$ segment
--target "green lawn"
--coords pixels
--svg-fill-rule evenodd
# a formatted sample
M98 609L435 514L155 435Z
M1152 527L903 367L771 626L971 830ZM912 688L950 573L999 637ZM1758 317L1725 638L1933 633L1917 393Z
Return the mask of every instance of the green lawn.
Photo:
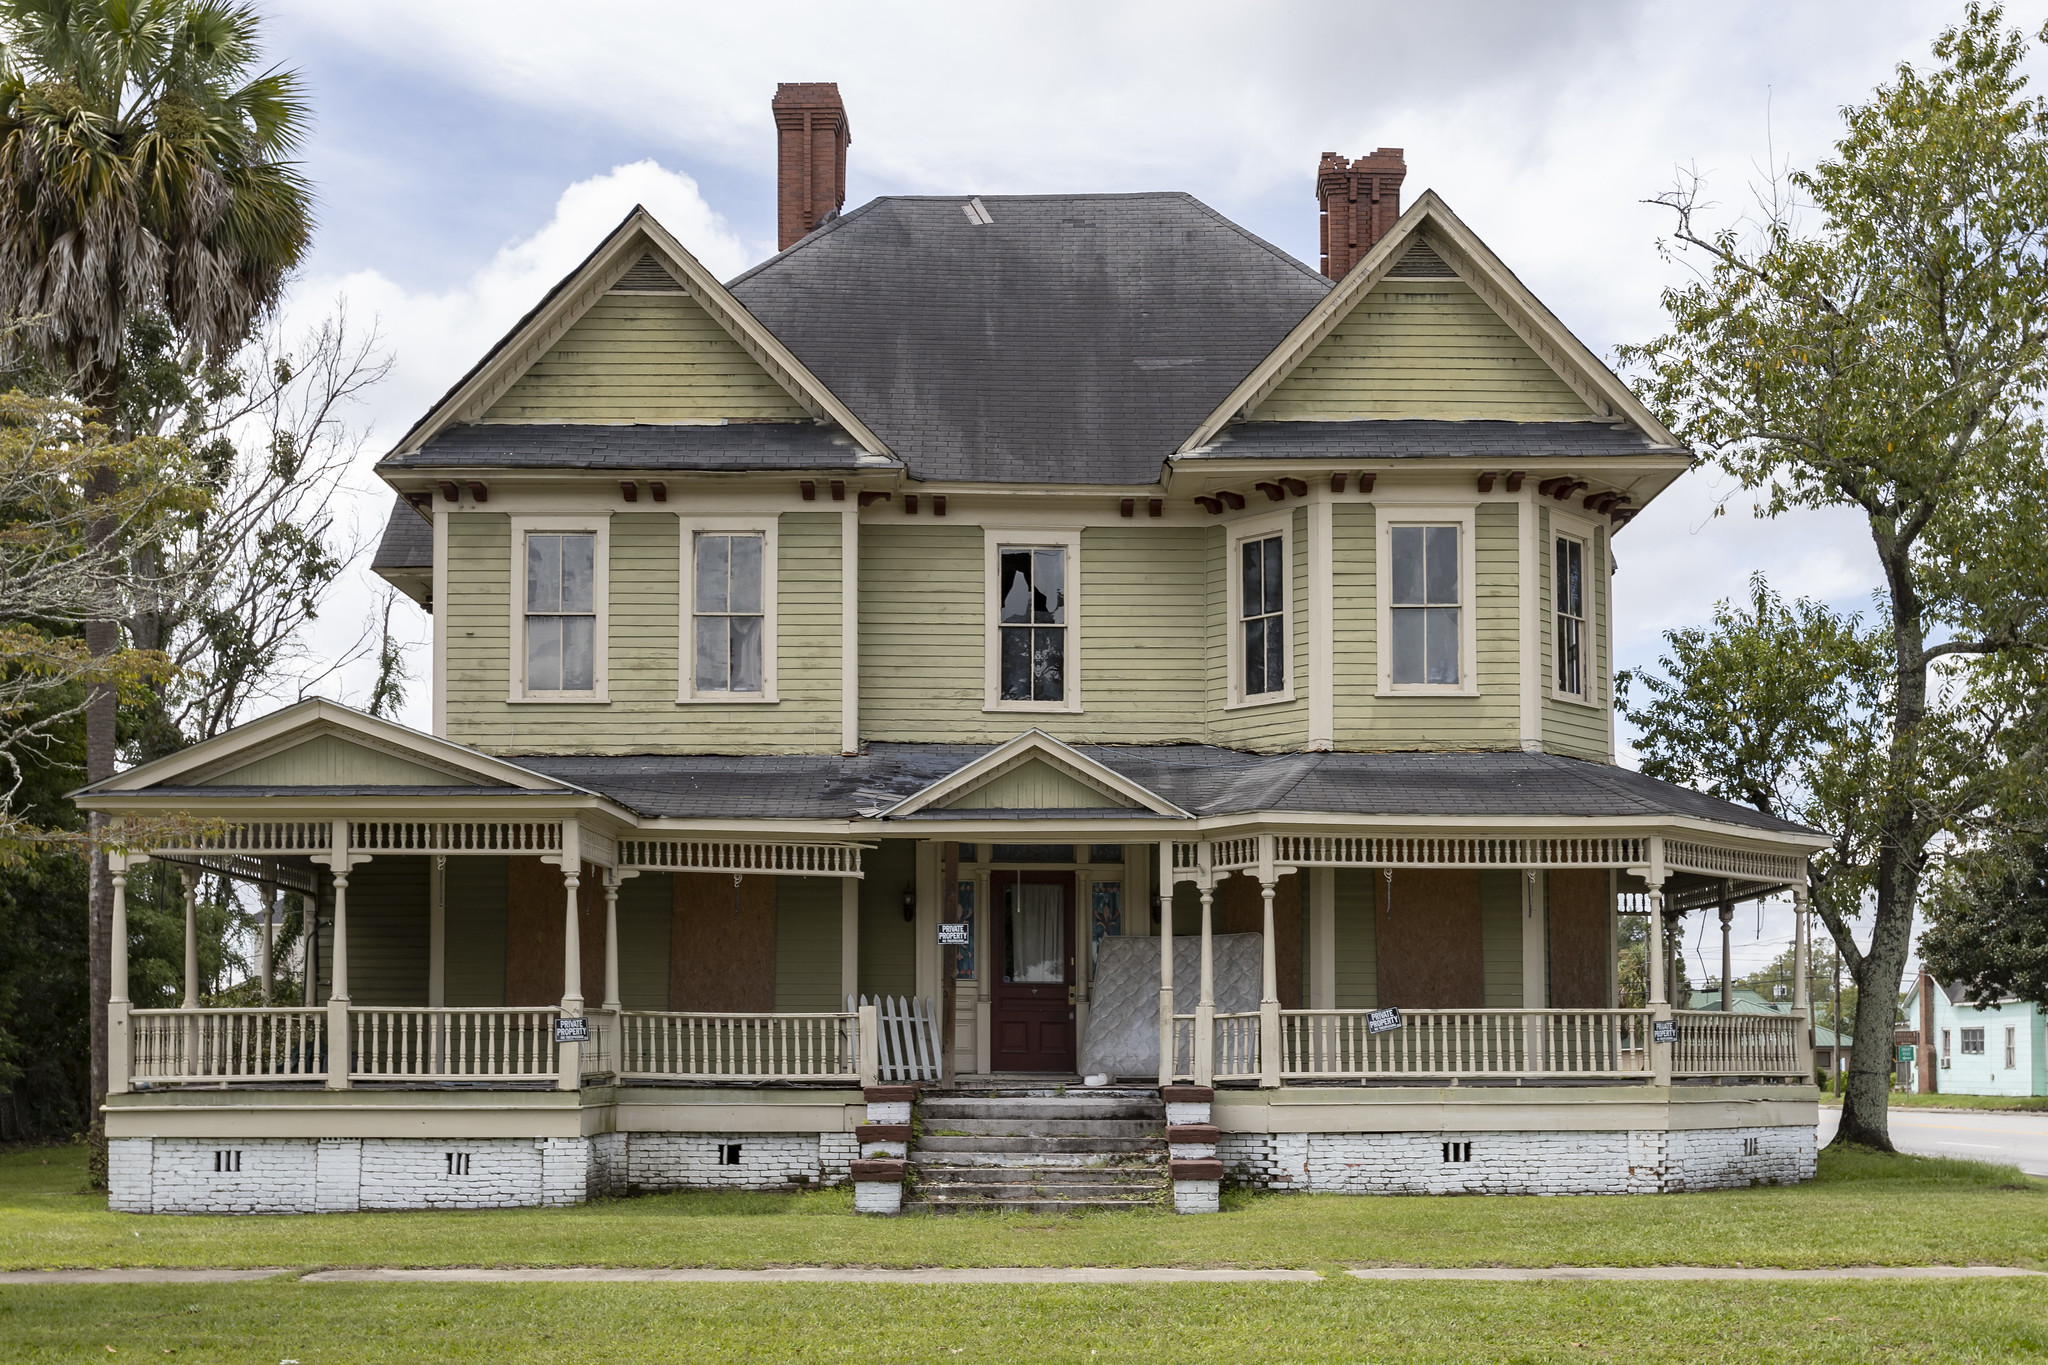
M2048 1097L1958 1095L1949 1094L1893 1093L1888 1100L1892 1108L1996 1110L2030 1112L2048 1112ZM1823 1094L1820 1103L1825 1106L1840 1107L1841 1099L1831 1094Z
M262 1365L377 1361L801 1361L1076 1362L1454 1361L1871 1362L2038 1359L2048 1348L2048 1294L2039 1283L1720 1285L1683 1284L1371 1285L1336 1277L1315 1285L1123 1287L986 1287L622 1285L377 1286L296 1284L0 1288L0 1357L17 1362L181 1359Z
M1169 1213L855 1218L843 1190L803 1194L682 1194L602 1201L577 1208L307 1216L181 1217L112 1214L84 1185L83 1149L15 1151L0 1157L0 1268L113 1266L606 1265L754 1267L785 1264L934 1265L1185 1265L1300 1266L1377 1263L1454 1265L1689 1264L1811 1266L1854 1264L1989 1263L2048 1268L2048 1181L2028 1179L2010 1168L1928 1158L1823 1154L1820 1180L1810 1185L1677 1196L1554 1198L1464 1197L1235 1196L1220 1217L1179 1217Z

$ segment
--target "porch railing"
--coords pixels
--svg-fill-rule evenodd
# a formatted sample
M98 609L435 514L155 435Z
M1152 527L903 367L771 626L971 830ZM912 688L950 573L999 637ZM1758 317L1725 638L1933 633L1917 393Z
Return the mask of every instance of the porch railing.
M712 1013L628 1011L621 1013L618 1074L621 1079L685 1079L715 1081L859 1081L858 1013Z
M1175 1014L1173 1018L1173 1080L1191 1082L1195 1079L1195 1055L1196 1017L1192 1014Z
M1791 1015L1754 1014L1714 1011L1673 1011L1679 1038L1673 1049L1672 1070L1673 1076L1784 1077L1797 1076L1802 1071L1798 1031L1803 1021Z
M1377 1034L1368 1031L1368 1010L1282 1010L1280 1076L1289 1079L1321 1079L1423 1077L1638 1077L1647 1072L1648 1010L1401 1010L1401 1027ZM1218 1076L1224 1075L1219 1038Z
M137 1084L215 1083L251 1081L325 1081L327 1071L326 1009L316 1008L234 1008L134 1010L129 1013L131 1036L131 1080Z
M560 1010L550 1007L479 1008L350 1007L351 1079L365 1080L473 1081L554 1079L560 1065L554 1039L554 1022Z
M1216 1014L1214 1021L1214 1074L1217 1079L1257 1079L1261 1076L1260 1031L1260 1014L1254 1013Z

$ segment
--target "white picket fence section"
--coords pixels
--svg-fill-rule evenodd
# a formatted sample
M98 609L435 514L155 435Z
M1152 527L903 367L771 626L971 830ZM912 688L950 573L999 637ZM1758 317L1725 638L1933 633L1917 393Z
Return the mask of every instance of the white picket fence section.
M847 1003L849 1013L871 1004L877 1011L877 1078L883 1082L938 1081L941 1077L939 1037L930 998L848 996Z

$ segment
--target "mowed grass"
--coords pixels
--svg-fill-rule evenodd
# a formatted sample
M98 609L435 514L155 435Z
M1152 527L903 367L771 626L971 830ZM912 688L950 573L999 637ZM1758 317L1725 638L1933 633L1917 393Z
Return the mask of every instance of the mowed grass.
M919 1287L856 1285L327 1285L290 1282L212 1286L0 1286L0 1357L12 1362L179 1359L254 1365L432 1361L857 1361L1018 1362L1631 1361L1951 1362L2037 1359L2048 1350L2048 1293L2040 1282L1724 1284L1363 1284L1338 1275L1317 1284L1253 1286Z
M1780 1266L1991 1264L2048 1268L2048 1184L2006 1167L1931 1158L1825 1151L1814 1184L1685 1195L1558 1198L1232 1195L1222 1216L1188 1217L1159 1213L854 1217L847 1192L659 1195L548 1209L235 1217L117 1215L85 1187L84 1149L69 1147L0 1154L0 1268L537 1265L765 1267L790 1264L887 1266L1140 1265L1295 1267L1342 1264L1509 1265L1513 1266L1682 1264ZM1924 1303L1949 1291L1900 1291Z
M1887 1102L1891 1108L1921 1109L1956 1109L2048 1113L2048 1097L2030 1096L1995 1096L1944 1094L1893 1093ZM1840 1098L1831 1094L1824 1094L1820 1101L1823 1106L1839 1108L1842 1102Z

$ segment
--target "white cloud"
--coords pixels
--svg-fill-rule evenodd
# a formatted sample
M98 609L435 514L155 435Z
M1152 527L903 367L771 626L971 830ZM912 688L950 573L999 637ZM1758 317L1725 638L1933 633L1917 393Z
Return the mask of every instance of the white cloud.
M374 269L300 280L285 303L286 326L309 324L341 301L356 327L375 319L394 361L390 378L369 393L353 421L371 429L348 489L356 532L374 542L390 508L391 493L369 467L553 285L577 266L636 204L643 205L715 274L724 278L744 268L750 250L706 202L692 178L646 159L573 184L563 190L550 219L531 234L505 245L471 277L443 291L411 292ZM314 647L331 657L354 641L384 585L367 569L368 554L331 593L315 632ZM424 729L431 719L427 651L416 647L408 664L415 676L400 720ZM374 674L371 663L351 665L319 691L360 703ZM409 637L425 642L425 620L404 606Z

